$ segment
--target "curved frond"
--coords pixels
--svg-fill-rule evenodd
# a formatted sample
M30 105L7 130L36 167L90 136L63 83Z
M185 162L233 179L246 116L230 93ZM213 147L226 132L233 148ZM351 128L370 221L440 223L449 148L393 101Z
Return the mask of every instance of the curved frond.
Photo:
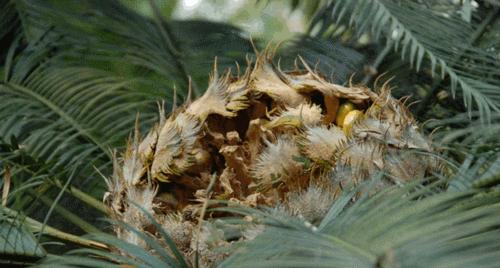
M17 5L24 17L23 26L30 37L35 37L48 28L44 21L50 21L52 30L63 37L57 43L62 47L72 49L69 59L96 67L110 69L124 75L144 79L152 83L158 83L165 88L170 88L176 84L185 89L189 87L191 77L194 94L201 95L206 84L205 77L211 67L214 57L218 57L220 65L224 68L236 61L245 63L245 53L252 52L250 42L244 38L239 29L227 24L203 21L165 21L162 17L148 18L128 9L117 0L107 1L90 0L88 1L67 1L63 2L51 1L19 1ZM158 85L148 85L151 89L164 96L168 92L158 88ZM185 96L186 91L182 91L180 95Z
M0 110L0 137L7 140L13 136L33 157L42 159L46 162L52 162L54 169L63 167L67 170L77 165L86 175L94 173L93 165L99 168L109 167L111 162L110 148L121 145L135 119L136 111L154 107L155 98L149 94L136 90L128 80L113 76L103 71L91 68L69 66L56 63L58 56L49 57L53 47L47 44L52 41L48 39L28 46L11 64L12 73L0 86L0 96L2 103ZM153 113L143 112L142 117L145 122L155 117Z
M429 193L436 186L428 186L421 189L408 185L402 188L392 187L372 196L364 196L353 205L346 207L341 198L334 203L330 210L340 210L324 218L318 228L306 221L302 221L284 216L277 217L271 214L250 209L240 210L241 213L255 218L266 225L263 231L252 240L239 245L238 250L222 263L221 267L264 267L289 266L314 267L372 267L376 266L403 267L436 267L446 265L457 267L494 267L500 257L497 242L500 237L497 223L500 217L497 212L499 199L498 193L476 196L474 191L435 194L415 201L416 197ZM353 197L345 192L347 198Z
M120 267L124 265L130 265L136 267L178 267L187 268L189 261L182 255L174 244L168 230L163 229L160 223L156 221L152 214L134 202L129 203L137 212L142 214L142 220L153 226L166 244L160 242L142 229L138 229L123 222L115 222L116 225L134 235L141 244L147 244L149 248L154 249L154 252L139 246L137 246L137 242L131 243L112 235L104 234L96 234L89 237L95 240L120 251L113 251L89 248L83 248L71 251L63 255L50 255L45 258L35 266L40 267ZM126 256L120 252L127 252Z
M362 69L363 65L366 60L365 56L359 52L351 48L342 45L339 40L325 40L317 37L307 36L300 36L285 43L280 51L280 55L282 58L281 64L291 65L299 54L310 66L314 66L319 72L328 76L328 80L340 84L345 84L353 74Z
M44 257L47 253L41 244L36 239L31 232L30 232L25 228L24 224L26 224L23 218L18 215L15 216L7 212L3 206L0 206L0 253L2 256L0 262L8 261L12 263L17 263L26 265L40 258Z
M383 34L387 46L392 46L398 51L402 58L419 72L424 62L429 64L431 74L438 75L442 78L448 78L454 96L457 89L461 89L461 96L470 113L473 109L479 110L482 118L489 120L491 111L500 109L499 81L500 69L499 61L491 54L482 49L473 46L474 38L488 24L475 25L465 22L461 17L430 10L419 4L409 1L376 0L348 1L342 0L328 6L332 19L336 23L347 20L350 25L354 25L358 33L371 32L377 39ZM435 30L439 28L439 34L436 34Z
M16 11L15 6L12 1L4 0L0 2L0 66L4 65L5 57L7 56L8 48L10 44L17 36L20 26L20 22L19 17ZM0 74L3 72L0 68Z
M488 189L492 187L497 187L500 183L500 153L498 149L500 146L500 141L498 134L500 131L500 113L496 112L492 114L491 123L487 125L483 124L479 118L479 113L472 113L472 121L467 114L463 113L449 118L434 121L427 124L427 128L438 129L434 134L435 143L447 149L446 154L451 155L450 160L453 164L453 174L450 178L450 183L449 190L456 191L461 191L472 188L483 188Z

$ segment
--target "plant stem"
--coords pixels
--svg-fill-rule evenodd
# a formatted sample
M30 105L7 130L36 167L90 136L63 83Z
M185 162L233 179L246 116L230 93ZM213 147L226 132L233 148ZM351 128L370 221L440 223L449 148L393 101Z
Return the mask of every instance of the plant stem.
M102 243L91 240L70 234L49 226L47 225L43 226L41 222L26 216L21 216L24 222L26 227L32 232L40 232L43 228L43 233L55 238L66 241L83 246L104 249L108 250L109 248L108 246ZM2 206L1 210L9 216L16 218L21 218L20 214L16 211Z
M108 210L106 206L100 201L73 186L70 186L65 190L69 193L78 199L90 206L95 208L105 214L107 214ZM60 188L61 188L62 190L63 186L60 180L55 180L55 185Z
M60 215L70 222L77 226L84 231L88 233L100 233L101 231L80 217L61 206L57 204L56 204L54 208L55 211ZM45 196L41 195L37 197L46 205L50 207L53 203L53 200ZM37 195L32 191L29 193L35 196Z
M334 236L327 236L328 238L329 239L348 250L352 252L354 252L366 258L371 261L375 261L377 257L375 255L368 251L362 248L352 244L338 237Z
M195 268L199 267L199 239L204 219L205 214L208 207L209 199L211 198L212 192L213 187L217 179L217 178L214 173L212 176L208 186L206 190L206 198L203 203L203 204L199 217L197 229L197 236L195 249Z

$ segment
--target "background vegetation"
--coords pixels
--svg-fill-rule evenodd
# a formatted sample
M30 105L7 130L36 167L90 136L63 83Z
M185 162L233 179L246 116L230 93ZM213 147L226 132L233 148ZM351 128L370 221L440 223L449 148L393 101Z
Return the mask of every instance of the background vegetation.
M268 43L280 45L277 51L282 66L292 66L297 54L341 85L349 80L373 86L390 80L395 97L405 97L413 112L446 162L446 175L439 178L438 183L402 185L362 199L353 206L345 206L353 192L337 201L319 227L320 232L313 232L295 220L279 218L259 211L271 227L251 244L245 254L234 254L222 266L253 266L258 258L266 265L384 266L494 266L500 259L499 239L500 125L500 3L496 1L400 0L326 1L118 1L110 0L60 1L0 0L0 173L3 192L0 219L0 263L23 264L36 262L40 265L69 264L95 266L112 264L101 258L89 258L95 254L139 266L185 265L180 259L171 257L167 252L160 258L119 242L111 236L82 236L110 231L101 199L105 190L104 177L112 173L112 154L123 148L137 118L141 129L148 129L157 118L158 102L165 101L165 109L170 110L174 99L186 100L189 84L197 97L205 90L215 56L220 70L245 66L247 57L253 57L251 38L258 49L263 49ZM136 259L110 254L107 245L126 248ZM243 214L256 211L237 211Z

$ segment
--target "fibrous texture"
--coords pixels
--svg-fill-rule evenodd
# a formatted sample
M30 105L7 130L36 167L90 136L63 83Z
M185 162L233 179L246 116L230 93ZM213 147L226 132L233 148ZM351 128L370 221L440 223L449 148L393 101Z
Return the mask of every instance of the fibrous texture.
M253 207L267 206L301 218L312 224L321 219L344 188L358 184L378 172L385 172L390 180L379 182L379 186L420 178L435 165L425 154L432 151L429 140L419 132L418 126L410 113L402 103L391 96L389 88L385 85L375 91L363 86L332 84L304 63L303 70L283 71L274 65L267 54L258 56L255 63L249 63L246 73L238 77L227 74L220 77L215 70L208 88L202 97L175 109L168 118L162 115L157 125L141 140L138 130L120 159L115 160L115 172L108 182L109 188L105 201L109 206L111 216L159 239L157 231L133 203L140 205L157 220L190 260L197 250L203 265L212 265L223 259L225 254L213 249L230 245L223 231L213 222L224 213L206 212L203 223L199 222L203 204L209 199L226 201L223 206L234 204ZM116 233L121 238L147 248L134 234L117 226ZM262 226L253 225L252 229L242 232L240 239L251 239ZM212 187L206 191L212 181Z

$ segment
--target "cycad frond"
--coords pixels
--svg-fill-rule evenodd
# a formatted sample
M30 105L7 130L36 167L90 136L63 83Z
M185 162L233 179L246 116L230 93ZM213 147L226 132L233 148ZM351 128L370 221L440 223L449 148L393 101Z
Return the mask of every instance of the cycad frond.
M483 124L478 117L479 113L472 113L472 122L466 113L459 114L453 117L434 121L428 123L426 127L438 129L433 135L436 144L447 149L446 153L456 159L452 163L454 174L450 178L450 185L449 189L455 191L460 191L472 188L485 188L498 187L500 170L500 153L497 148L500 148L500 140L498 136L500 129L500 113L496 112L492 114L491 123L487 125Z
M325 40L318 37L306 36L299 36L285 43L279 53L282 59L281 62L282 65L291 65L296 59L296 55L300 55L310 66L314 66L321 73L325 74L328 78L328 80L339 84L343 84L348 81L351 76L363 68L366 58L364 55L353 49L342 45L340 40Z
M343 200L348 200L353 196L346 193L334 203L328 216L316 227L305 221L283 215L278 216L249 209L233 209L251 217L256 221L266 225L263 231L253 239L240 245L237 251L220 265L223 267L255 267L256 262L261 267L292 266L311 267L372 267L376 266L403 267L436 267L449 264L455 267L494 267L500 257L497 242L500 238L497 223L500 218L498 211L499 196L495 193L482 196L473 191L435 194L429 197L421 197L433 191L436 186L419 187L408 185L401 188L394 186L372 196L364 196L352 205L346 206ZM414 199L420 196L419 200Z
M29 1L19 1L17 5L24 17L24 28L31 38L47 30L46 21L50 21L52 30L63 37L57 42L61 47L72 48L66 61L72 60L79 63L113 70L124 76L145 79L151 83L158 83L165 88L171 88L174 83L184 88L188 88L190 76L195 94L201 95L200 87L205 85L205 76L210 69L214 57L218 57L220 66L224 68L235 61L245 63L245 53L252 52L250 42L242 36L239 29L226 24L202 21L167 21L157 17L153 19L142 16L128 9L115 0L107 1L86 0L86 1L45 2ZM170 98L168 92L159 90L157 85L150 85L150 89ZM180 91L181 96L185 96L186 91Z
M19 17L16 11L15 6L12 1L4 0L0 2L0 66L5 65L4 61L7 54L9 44L16 38L20 27L20 22ZM2 73L1 69L0 73Z
M348 1L342 0L326 7L331 13L333 22L338 23L345 19L350 25L354 25L359 33L371 32L375 37L385 36L387 46L393 46L399 53L403 59L409 61L410 65L419 71L424 61L429 63L431 75L438 74L443 78L448 77L453 95L458 87L461 91L464 103L470 111L477 108L483 119L489 119L491 111L500 109L498 89L500 64L496 58L492 55L479 48L473 46L474 39L478 28L483 28L487 25L471 25L458 16L432 11L419 4L409 1L376 0ZM324 23L331 23L327 18ZM437 29L440 34L435 34Z
M1 131L0 136L6 140L15 137L18 141L33 157L42 159L46 162L54 162L53 169L77 166L87 174L94 173L93 165L99 168L109 167L110 159L109 148L120 145L129 132L128 126L133 125L136 110L154 106L155 98L146 93L142 93L131 87L131 82L96 69L63 65L57 63L58 57L48 58L52 50L50 38L28 46L21 54L13 59L7 69L13 70L0 85L0 95L2 99L0 110ZM141 115L146 122L155 115L146 112Z
M7 211L3 204L0 208L0 253L1 251L0 263L15 263L27 265L35 261L40 258L44 257L47 253L40 243L36 239L31 232L25 229L25 220L19 215L13 215Z

